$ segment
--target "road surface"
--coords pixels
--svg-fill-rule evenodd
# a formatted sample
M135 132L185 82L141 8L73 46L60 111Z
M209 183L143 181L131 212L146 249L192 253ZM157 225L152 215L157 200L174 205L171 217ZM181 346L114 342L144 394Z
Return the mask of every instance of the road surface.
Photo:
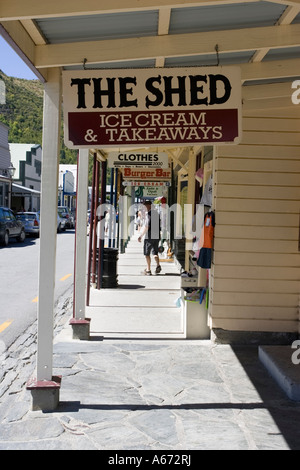
M39 238L27 237L24 243L16 242L13 238L10 242L8 247L0 247L0 342L2 347L9 347L26 329L30 325L37 319L38 279L39 252L40 242ZM73 282L74 274L74 241L75 239L74 230L68 230L57 235L56 277L55 298L55 302L67 292Z

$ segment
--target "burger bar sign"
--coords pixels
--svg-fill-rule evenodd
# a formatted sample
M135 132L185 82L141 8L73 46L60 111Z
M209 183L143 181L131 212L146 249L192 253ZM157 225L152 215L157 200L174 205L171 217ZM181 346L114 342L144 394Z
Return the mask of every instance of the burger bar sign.
M70 148L102 148L144 146L159 146L230 143L239 143L241 136L241 79L239 67L194 67L190 68L171 68L63 71L63 90L65 145Z

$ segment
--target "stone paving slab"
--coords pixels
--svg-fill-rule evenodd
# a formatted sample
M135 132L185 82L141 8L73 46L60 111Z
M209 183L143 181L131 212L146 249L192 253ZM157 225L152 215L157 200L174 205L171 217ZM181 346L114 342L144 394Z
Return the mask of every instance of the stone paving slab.
M0 404L1 417L0 450L36 449L65 450L131 450L152 450L184 451L201 450L279 450L300 449L300 405L289 401L268 375L259 360L257 347L242 347L233 349L228 345L212 345L210 341L175 341L134 340L78 341L66 340L64 329L55 340L54 351L54 373L63 376L58 410L50 413L30 411L29 392L25 391ZM22 416L17 410L16 403L24 405Z

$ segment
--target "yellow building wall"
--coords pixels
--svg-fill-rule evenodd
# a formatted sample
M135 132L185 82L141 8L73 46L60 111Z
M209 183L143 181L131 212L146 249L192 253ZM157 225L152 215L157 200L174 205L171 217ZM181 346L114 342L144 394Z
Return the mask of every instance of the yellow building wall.
M212 327L230 331L299 332L300 253L299 241L300 185L300 106L292 105L290 108L245 112L243 116L243 135L241 144L234 146L222 146L214 148L214 180L213 205L216 220L213 259L211 274L210 320Z

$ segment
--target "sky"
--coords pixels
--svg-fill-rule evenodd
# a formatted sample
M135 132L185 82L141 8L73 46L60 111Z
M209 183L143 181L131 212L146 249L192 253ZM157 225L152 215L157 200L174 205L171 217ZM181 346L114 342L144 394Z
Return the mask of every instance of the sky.
M3 38L0 34L0 68L7 76L26 79L30 80L38 78L36 76L23 61L14 51Z

